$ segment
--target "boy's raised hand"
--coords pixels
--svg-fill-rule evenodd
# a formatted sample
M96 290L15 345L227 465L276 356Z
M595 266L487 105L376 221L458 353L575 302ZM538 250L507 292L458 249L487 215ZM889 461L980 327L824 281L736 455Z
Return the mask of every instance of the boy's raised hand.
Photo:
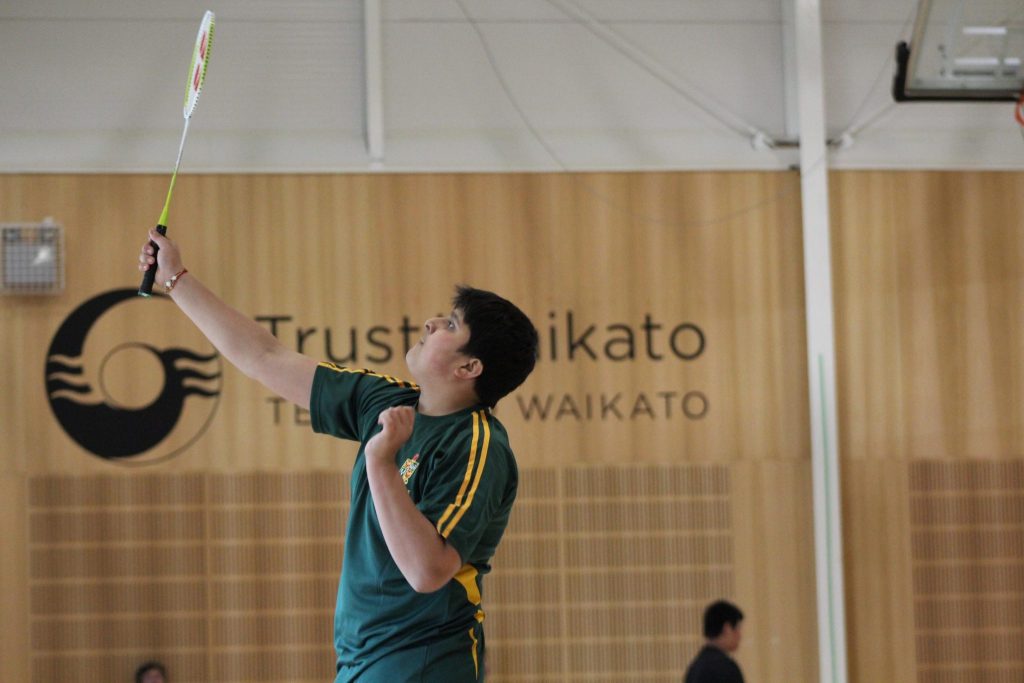
M389 408L381 412L377 422L384 427L366 443L365 451L368 457L383 458L393 458L399 449L408 441L412 434L415 418L415 409L409 406L398 406Z

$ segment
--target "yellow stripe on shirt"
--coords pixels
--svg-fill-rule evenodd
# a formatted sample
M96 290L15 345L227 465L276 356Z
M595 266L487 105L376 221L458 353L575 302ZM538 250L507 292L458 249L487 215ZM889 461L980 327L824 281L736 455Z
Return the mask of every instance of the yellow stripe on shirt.
M356 369L337 365L327 361L321 361L318 365L339 373L363 374L368 376L380 378L392 384L396 384L402 387L408 387L419 391L419 386L412 382L403 380L366 369Z
M475 636L474 628L469 628L469 635L472 642L472 654L475 672L475 676L479 677L479 660L477 651L478 647L478 642Z
M464 564L456 574L454 578L463 587L466 592L468 601L474 605L480 605L482 599L476 579L478 575L478 571L472 564Z
M466 592L468 600L474 605L479 606L481 603L481 596L477 582L478 571L471 564L465 564L454 577L456 581L462 585ZM472 641L472 652L476 674L479 677L479 658L478 653L479 645L475 635L475 627L469 628L469 634ZM481 624L484 620L484 611L478 608L475 617L476 621Z
M453 514L460 504L472 479L472 474L476 458L477 446L479 438L479 418L477 413L472 414L473 433L468 464L464 478L454 502L448 506L444 513L438 521L436 527L438 531L443 537L447 538L447 535L442 531L446 521Z
M451 533L457 524L466 512L471 506L476 492L482 479L483 472L485 467L488 454L490 433L489 425L485 411L480 411L480 417L483 428L483 441L479 458L479 463L476 469L476 474L471 488L465 501L464 505L460 506L458 511L441 533L444 538L448 538Z

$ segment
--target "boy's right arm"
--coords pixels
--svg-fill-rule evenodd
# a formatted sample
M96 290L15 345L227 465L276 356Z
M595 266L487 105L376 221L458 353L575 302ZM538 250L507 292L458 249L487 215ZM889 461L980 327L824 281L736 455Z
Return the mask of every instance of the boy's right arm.
M264 327L228 305L202 284L192 273L188 272L177 280L169 296L227 360L248 376L257 380L273 392L308 410L311 388L318 361L287 348ZM150 236L160 247L156 260L156 282L161 283L183 270L180 253L174 242L151 230ZM147 240L139 257L140 272L154 266L152 250Z

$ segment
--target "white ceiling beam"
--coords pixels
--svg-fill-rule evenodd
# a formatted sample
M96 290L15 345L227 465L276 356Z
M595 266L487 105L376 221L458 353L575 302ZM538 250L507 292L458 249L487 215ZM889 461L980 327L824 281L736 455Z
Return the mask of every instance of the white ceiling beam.
M799 133L798 96L797 85L798 81L797 70L795 23L793 0L780 0L782 19L782 51L783 61L782 66L784 90L783 108L785 132L785 138L789 140L797 140Z
M372 165L380 164L384 157L383 87L382 42L382 24L380 0L364 0L363 6L364 26L364 62L365 96L364 101L365 113L365 134L367 151Z

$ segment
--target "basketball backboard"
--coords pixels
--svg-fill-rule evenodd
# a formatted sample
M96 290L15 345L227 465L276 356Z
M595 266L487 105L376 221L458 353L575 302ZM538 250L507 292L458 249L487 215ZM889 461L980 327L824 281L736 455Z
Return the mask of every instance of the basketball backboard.
M1024 0L919 0L914 30L909 44L902 41L897 47L897 72L892 93L897 101L926 100L1017 100L1024 89Z

